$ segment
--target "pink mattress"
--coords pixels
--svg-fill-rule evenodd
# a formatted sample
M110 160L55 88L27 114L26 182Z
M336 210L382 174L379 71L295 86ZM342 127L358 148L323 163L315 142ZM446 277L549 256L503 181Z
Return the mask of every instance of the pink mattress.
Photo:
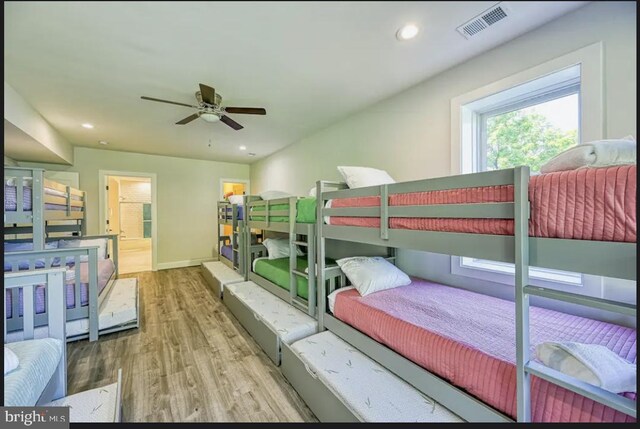
M636 242L636 165L621 166L592 169L583 169L552 173L530 177L529 194L531 209L529 235L537 237L627 242ZM392 206L503 202L513 202L513 186L507 185L441 191L419 192L391 195L388 202ZM513 220L500 219L389 218L389 228L503 235L513 235ZM380 197L359 197L332 200L331 208L380 206ZM379 227L379 218L365 217L334 217L330 217L330 224L369 227Z
M352 289L337 294L334 310L335 316L407 358L461 388L509 416L516 418L515 324L514 319L515 303L414 278L412 284L362 297ZM628 361L636 363L636 333L634 329L535 307L530 307L532 356L536 344L547 341L571 341L604 345ZM592 422L635 421L635 419L544 380L532 377L532 421L557 422ZM635 398L635 394L627 393L628 397Z

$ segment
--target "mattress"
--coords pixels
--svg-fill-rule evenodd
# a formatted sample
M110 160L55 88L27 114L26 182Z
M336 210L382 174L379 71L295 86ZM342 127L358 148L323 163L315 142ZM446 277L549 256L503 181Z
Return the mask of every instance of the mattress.
M296 223L316 223L316 197L304 197L297 200L296 207L297 210L296 215ZM283 210L289 210L289 204L275 204L269 206L269 211L276 210L280 211ZM272 222L289 222L289 216L270 216L269 219ZM265 211L265 206L256 206L252 207L252 213ZM254 216L252 216L252 221L265 221L265 216Z
M230 261L233 261L233 249L231 245L225 245L220 248L220 254Z
M289 257L273 259L264 258L254 261L254 272L282 288L286 290L290 289ZM308 280L301 276L296 276L297 282L297 295L308 300ZM297 257L297 263L298 271L304 272L308 265L306 257Z
M34 406L54 374L63 355L63 349L64 345L62 341L54 338L45 338L4 344L17 355L19 362L18 368L4 376L4 406Z
M289 344L313 334L317 332L317 321L312 317L306 314L279 298L272 294L253 282L238 282L227 285L225 293L231 293L243 303L269 327L276 333L282 342Z
M306 367L316 375L362 422L463 422L460 418L432 399L425 396L407 383L329 331L325 331L292 343L291 348L304 362Z
M636 242L636 164L603 168L589 168L531 176L529 184L529 197L531 209L528 235L536 237L625 242ZM389 206L506 202L513 202L513 185L396 194L389 196ZM462 219L428 218L389 218L389 227L400 229L505 235L513 235L514 223L512 219ZM331 200L331 208L380 206L380 197L357 197ZM333 217L327 220L332 225L380 227L380 218L366 217Z
M516 418L516 388L514 303L468 291L413 278L410 285L380 292L361 297L355 289L337 293L333 315L419 365L436 374L511 417ZM636 363L636 333L634 329L531 306L530 316L532 355L536 344L547 341L569 341L604 345L628 361ZM539 378L532 377L532 421L594 422L635 421L632 418ZM624 395L635 399L635 394L628 393Z
M16 211L17 207L17 191L16 186L13 186L5 184L4 191L4 203L5 211ZM32 188L27 186L23 186L23 211L32 211ZM45 203L45 210L67 210L67 205L53 204ZM45 194L64 197L66 198L66 193L45 187ZM80 211L82 207L71 207L71 211ZM72 196L72 199L80 199L76 196Z
M100 306L98 314L98 322L99 330L101 331L118 326L129 325L138 320L138 287L136 278L116 279L109 293L109 297ZM66 334L67 338L71 338L81 336L89 333L89 317L67 321L66 326ZM23 341L23 330L7 332L6 341L8 342ZM34 338L47 338L49 334L47 326L39 326L34 329Z
M98 259L98 294L102 292L115 270L115 265L111 259ZM68 269L65 274L66 292L66 301L68 309L75 307L75 289L76 285L75 278L75 270L73 265L68 265ZM80 269L81 280L80 285L80 294L81 306L87 306L89 301L88 298L88 273L89 269L88 262L80 262ZM39 285L35 287L35 297L34 301L36 308L36 314L44 313L45 309L45 285ZM11 318L13 309L12 303L13 295L11 290L6 290L5 294L6 312L7 318ZM18 292L19 300L19 316L23 316L23 290L21 287Z

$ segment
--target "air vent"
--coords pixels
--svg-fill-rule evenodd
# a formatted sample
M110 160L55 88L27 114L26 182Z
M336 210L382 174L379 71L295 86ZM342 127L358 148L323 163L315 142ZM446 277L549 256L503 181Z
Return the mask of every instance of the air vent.
M464 24L457 28L457 31L466 38L468 39L473 36L484 30L490 26L508 17L508 10L501 2L492 7L473 18Z

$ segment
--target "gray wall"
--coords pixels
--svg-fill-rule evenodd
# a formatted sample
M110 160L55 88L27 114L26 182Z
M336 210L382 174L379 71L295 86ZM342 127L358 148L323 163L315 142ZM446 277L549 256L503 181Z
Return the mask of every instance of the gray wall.
M270 156L251 165L252 191L278 189L304 196L317 179L339 180L336 165L362 165L385 169L398 181L414 180L451 174L451 132L450 111L452 98L599 41L604 44L605 123L606 137L613 138L636 133L636 6L634 2L595 2L429 79L405 91L353 115ZM513 296L513 287L450 275L450 257L407 251L400 251L399 265L410 273L502 297ZM601 295L614 299L635 300L635 290L618 282L607 281L601 288Z

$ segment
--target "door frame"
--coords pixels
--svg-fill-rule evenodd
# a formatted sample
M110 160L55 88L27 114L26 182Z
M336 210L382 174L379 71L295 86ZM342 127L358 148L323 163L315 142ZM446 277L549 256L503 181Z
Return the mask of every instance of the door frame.
M152 221L152 271L157 271L157 253L157 226L158 222L157 209L157 175L154 173L107 170L99 170L99 198L100 230L102 234L105 230L106 220L108 216L108 207L106 185L108 176L137 177L149 178L151 185L151 199Z
M221 201L223 197L224 193L223 192L223 185L225 182L236 183L243 183L245 186L245 195L251 195L250 192L250 180L248 179L244 179L224 178L220 178L219 188L218 201Z

